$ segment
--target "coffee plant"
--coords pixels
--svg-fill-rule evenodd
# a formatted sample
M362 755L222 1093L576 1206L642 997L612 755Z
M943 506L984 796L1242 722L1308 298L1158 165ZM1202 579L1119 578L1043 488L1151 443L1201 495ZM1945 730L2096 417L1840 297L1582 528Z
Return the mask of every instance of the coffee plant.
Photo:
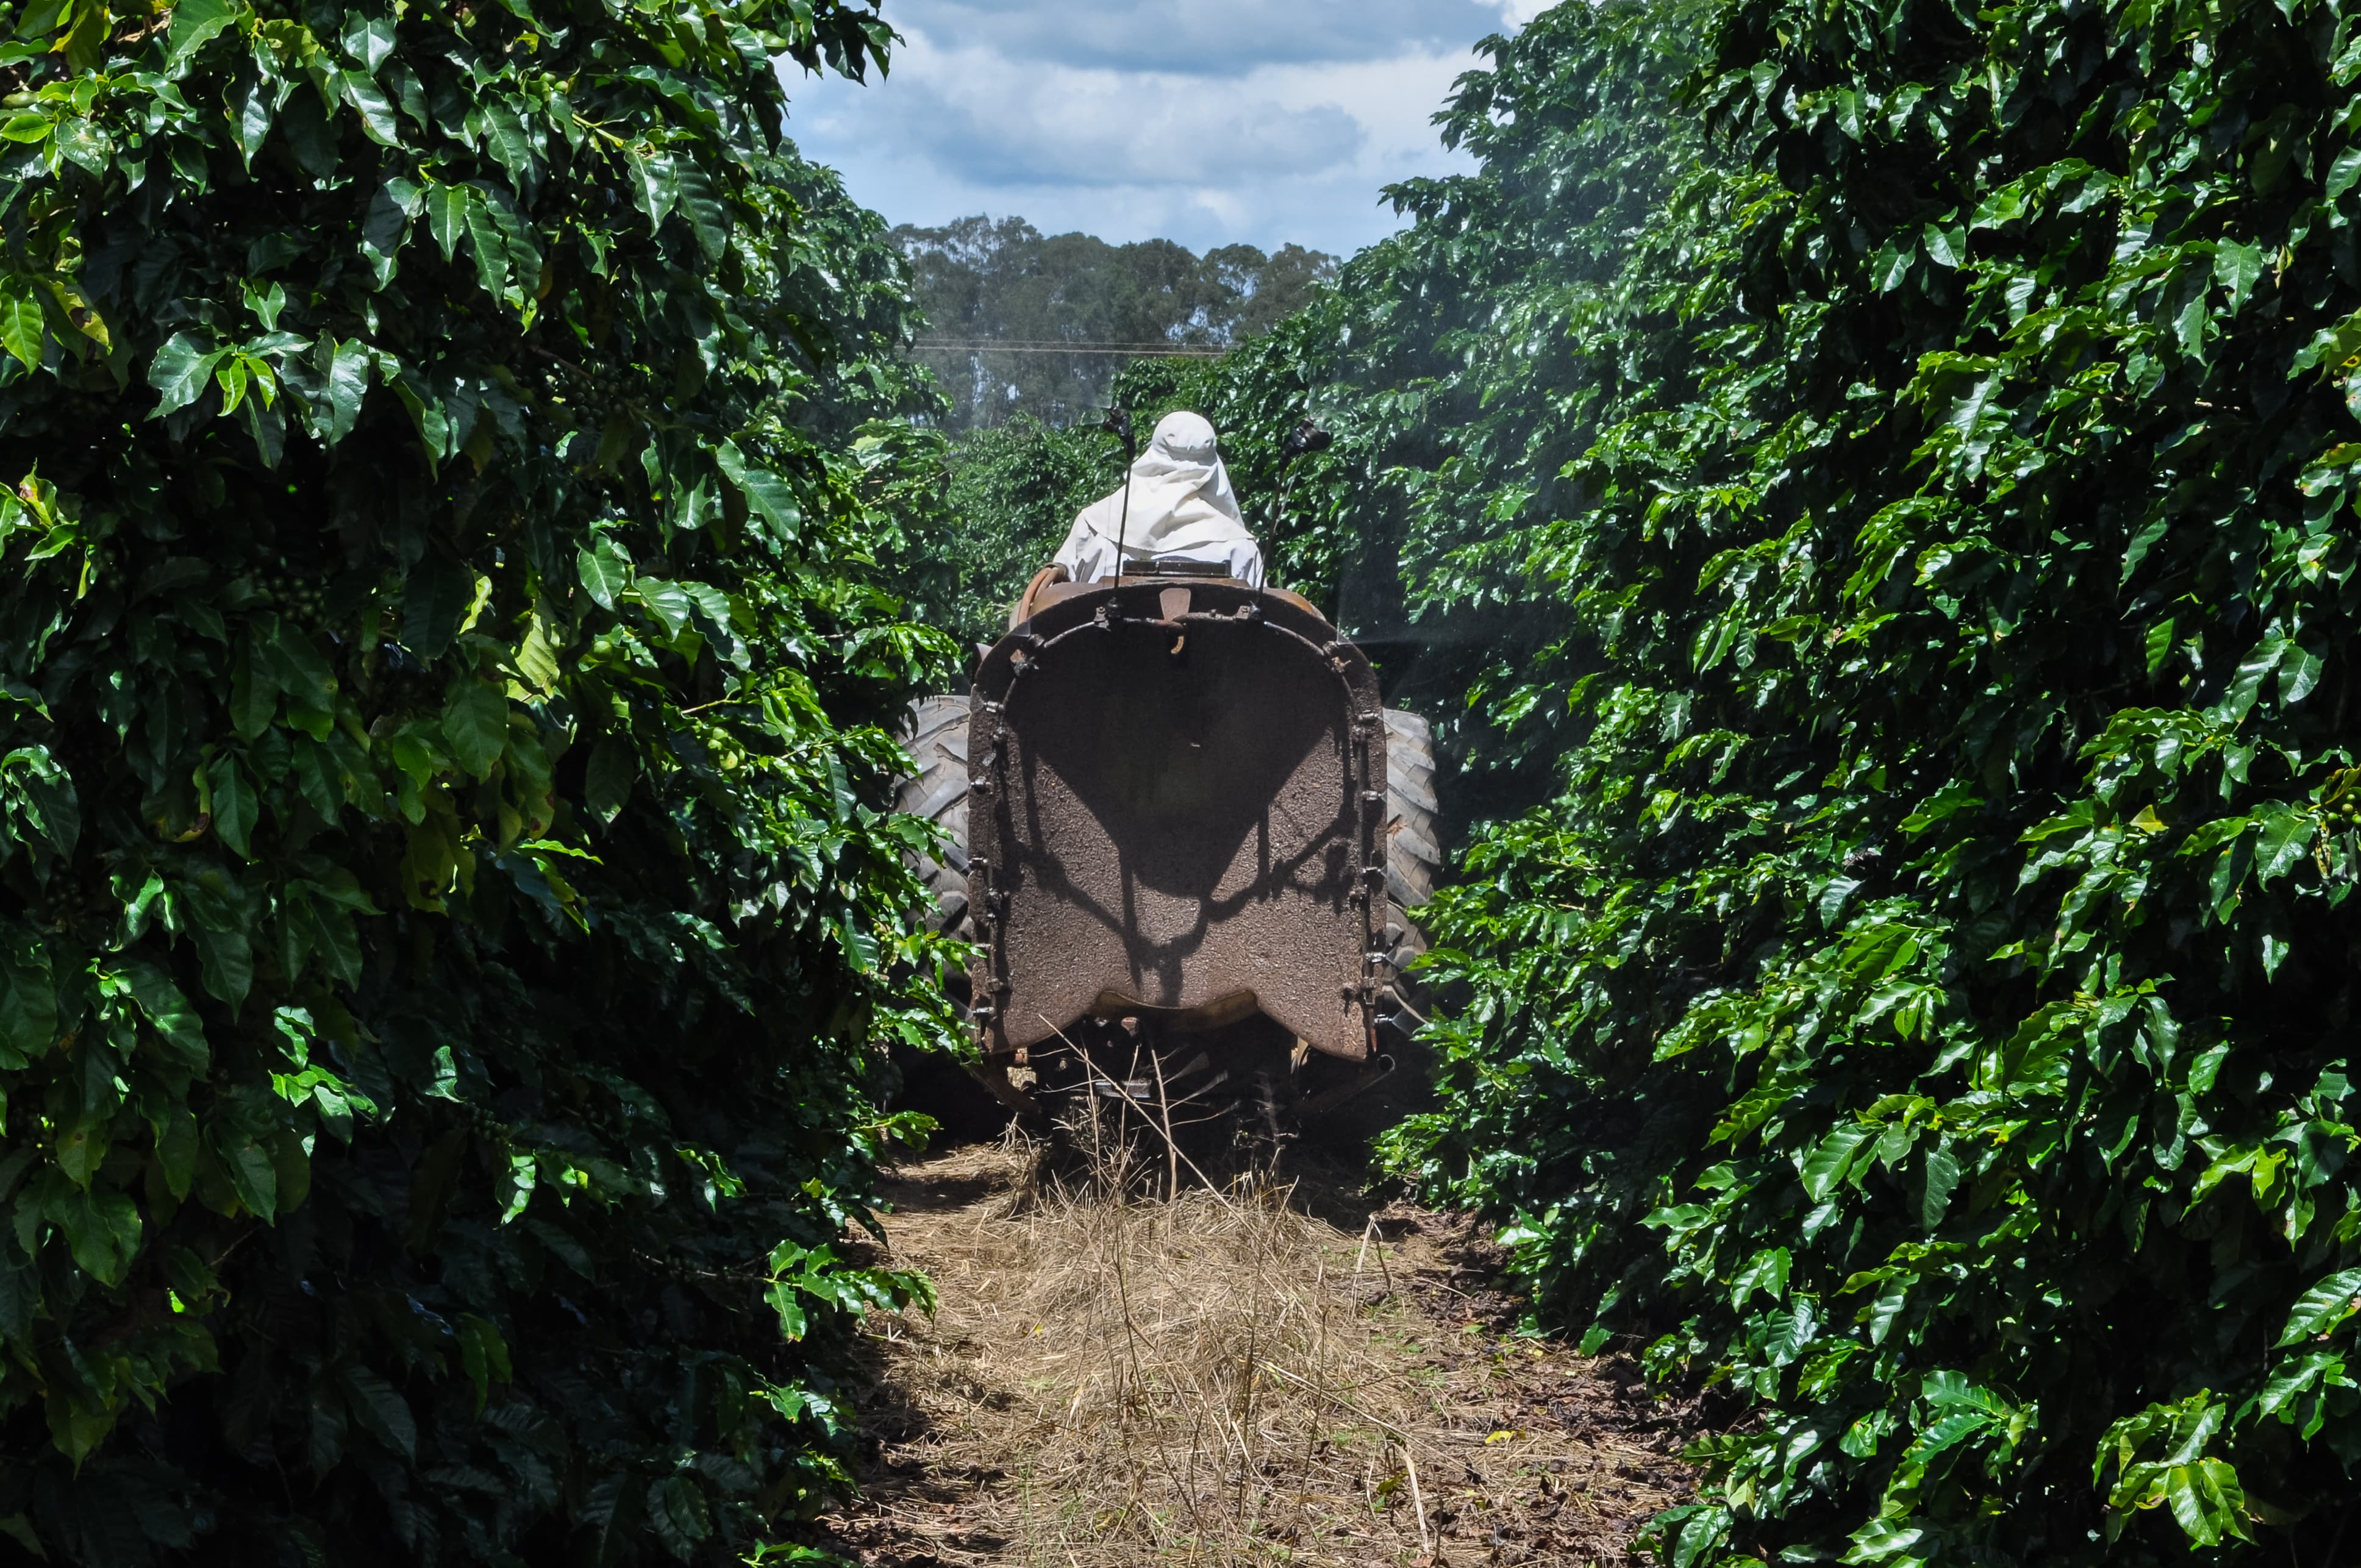
M1705 1494L1656 1529L1669 1563L2023 1563L2340 1560L2361 1464L2361 1225L2350 1026L2356 1008L2361 554L2361 17L2340 0L2095 0L1970 6L1945 0L1609 0L1550 10L1463 82L1444 127L1478 171L1397 191L1412 225L1350 263L1285 357L1237 356L1224 371L1237 403L1308 398L1339 433L1297 548L1392 565L1417 635L1415 685L1448 718L1472 826L1460 883L1429 907L1443 1104L1394 1135L1388 1157L1428 1190L1499 1217L1544 1315L1711 1395Z
M873 218L784 141L782 69L882 68L883 23L838 0L12 1L0 12L0 1547L65 1563L733 1562L842 1487L844 1440L831 1371L862 1308L926 1299L925 1282L850 1259L879 1147L907 1127L882 1114L884 1041L940 1037L902 825L883 812L898 751L882 727L947 652L878 586L879 498L926 449L893 433L932 397L892 356L912 326L903 268Z

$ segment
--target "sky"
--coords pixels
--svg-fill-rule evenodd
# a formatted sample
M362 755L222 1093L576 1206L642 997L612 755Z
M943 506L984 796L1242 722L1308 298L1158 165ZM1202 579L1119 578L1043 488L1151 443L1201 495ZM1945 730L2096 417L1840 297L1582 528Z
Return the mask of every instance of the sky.
M884 0L883 16L904 36L887 77L864 85L789 71L790 131L807 155L842 170L853 197L895 222L931 225L974 214L1024 216L1047 234L1082 231L1116 243L1164 236L1199 250L1242 241L1269 251L1289 241L1345 256L1399 226L1378 192L1388 182L1469 166L1443 148L1432 121L1459 74L1479 63L1473 45L1537 15L1548 0Z

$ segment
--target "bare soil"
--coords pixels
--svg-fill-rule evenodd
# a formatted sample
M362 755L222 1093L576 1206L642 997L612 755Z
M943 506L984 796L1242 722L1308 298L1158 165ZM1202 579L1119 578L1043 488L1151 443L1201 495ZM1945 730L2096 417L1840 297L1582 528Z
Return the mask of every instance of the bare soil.
M896 1170L885 1227L895 1263L925 1269L941 1288L940 1312L872 1317L862 1500L822 1523L821 1544L869 1568L961 1568L983 1563L1122 1568L1156 1564L1577 1564L1625 1563L1642 1524L1688 1496L1692 1474L1675 1455L1695 1428L1694 1412L1650 1398L1632 1363L1516 1333L1518 1303L1498 1287L1499 1251L1463 1220L1400 1205L1371 1210L1342 1184L1308 1179L1146 1199L1078 1195L1046 1179L1038 1150L1020 1144L968 1146Z

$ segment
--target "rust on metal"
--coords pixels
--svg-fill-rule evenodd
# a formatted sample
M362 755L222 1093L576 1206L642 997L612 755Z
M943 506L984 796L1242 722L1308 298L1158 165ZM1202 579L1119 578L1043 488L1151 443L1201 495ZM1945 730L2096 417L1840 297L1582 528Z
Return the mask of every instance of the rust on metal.
M1071 585L1036 580L1022 608L1030 611L983 660L970 712L969 905L977 916L974 1023L982 1044L995 1057L1038 1044L1085 1014L1142 1013L1174 1029L1204 1028L1258 1010L1323 1054L1366 1060L1382 986L1385 910L1385 745L1377 684L1365 657L1303 600L1223 578Z

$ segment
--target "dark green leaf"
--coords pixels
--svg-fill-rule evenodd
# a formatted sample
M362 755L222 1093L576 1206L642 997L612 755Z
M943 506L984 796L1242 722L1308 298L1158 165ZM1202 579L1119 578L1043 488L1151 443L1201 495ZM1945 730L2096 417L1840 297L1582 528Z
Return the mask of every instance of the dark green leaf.
M693 610L693 601L678 584L663 578L642 576L635 579L631 592L633 596L654 615L667 636L676 636L685 628Z
M2361 1309L2361 1267L2334 1274L2301 1293L2291 1309L2277 1343L2281 1348L2329 1331Z
M236 1199L253 1217L268 1222L278 1212L278 1180L276 1166L268 1150L252 1134L232 1131L215 1149Z
M497 683L465 674L454 683L443 712L442 729L452 756L467 773L479 779L489 775L507 747L509 704L504 689Z
M730 229L730 218L708 173L701 163L675 165L675 189L679 208L687 215L699 246L708 261L718 260L727 249Z
M11 280L0 284L0 346L29 370L39 368L46 340L46 320L39 300L31 286Z
M631 559L609 536L602 534L596 537L592 545L577 553L577 576L584 588L602 609L612 609L618 598L629 588L633 574Z
M717 453L718 465L726 477L740 488L752 510L768 523L781 543L792 543L798 538L802 519L801 510L787 484L774 473L747 464L734 444L724 442Z
M184 993L163 969L145 959L126 959L122 970L141 1011L190 1072L203 1073L209 1064L212 1052L202 1024Z
M601 739L592 752L585 784L586 806L602 822L611 822L626 802L639 773L639 762L633 747L624 737L609 736Z
M160 394L152 417L161 417L194 401L210 386L216 369L229 356L227 348L208 348L197 334L186 331L174 335L157 351L148 371L148 381Z
M1799 1160L1798 1168L1806 1194L1816 1202L1828 1198L1850 1169L1856 1155L1875 1136L1875 1129L1857 1124L1842 1124Z
M409 576L402 603L402 641L419 659L434 659L448 650L473 601L475 589L473 575L455 558L436 550L429 550Z
M2339 153L2333 162L2324 184L2324 194L2332 200L2343 195L2361 181L2361 148L2354 148Z
M144 1228L133 1200L120 1191L53 1189L46 1206L47 1217L65 1234L74 1264L103 1286L113 1287L122 1281L139 1248Z
M1940 1145L1928 1152L1922 1168L1918 1220L1923 1228L1932 1232L1940 1226L1961 1174L1960 1163L1949 1145Z
M370 139L384 147L396 148L401 147L400 131L392 106L373 82L361 72L346 71L340 74L339 84L344 100L357 112L364 130Z
M348 437L357 423L375 356L368 346L355 340L334 345L327 367L327 391L330 417L323 434L331 446Z
M424 190L423 202L430 230L446 263L454 258L458 242L468 234L470 214L478 200L473 190L464 185L431 183Z
M205 43L231 27L238 11L235 0L177 0L170 13L170 27L167 40L167 61L176 69Z
M337 1376L355 1423L381 1445L406 1459L414 1455L417 1447L416 1421L406 1401L383 1377L367 1366L348 1364L339 1368Z
M20 1065L47 1052L57 1037L59 1014L54 985L47 971L12 962L0 962L0 1050L12 1054Z
M251 835L258 816L258 801L252 785L234 756L225 753L214 761L208 771L213 804L214 828L224 843L242 857L251 854Z
M279 676L275 662L269 657L258 636L250 636L240 643L234 666L229 713L235 733L242 740L251 741L260 738L276 714L279 696Z
M2264 269L2264 254L2261 246L2224 240L2217 247L2215 254L2215 275L2227 293L2231 309L2235 311L2244 304Z

